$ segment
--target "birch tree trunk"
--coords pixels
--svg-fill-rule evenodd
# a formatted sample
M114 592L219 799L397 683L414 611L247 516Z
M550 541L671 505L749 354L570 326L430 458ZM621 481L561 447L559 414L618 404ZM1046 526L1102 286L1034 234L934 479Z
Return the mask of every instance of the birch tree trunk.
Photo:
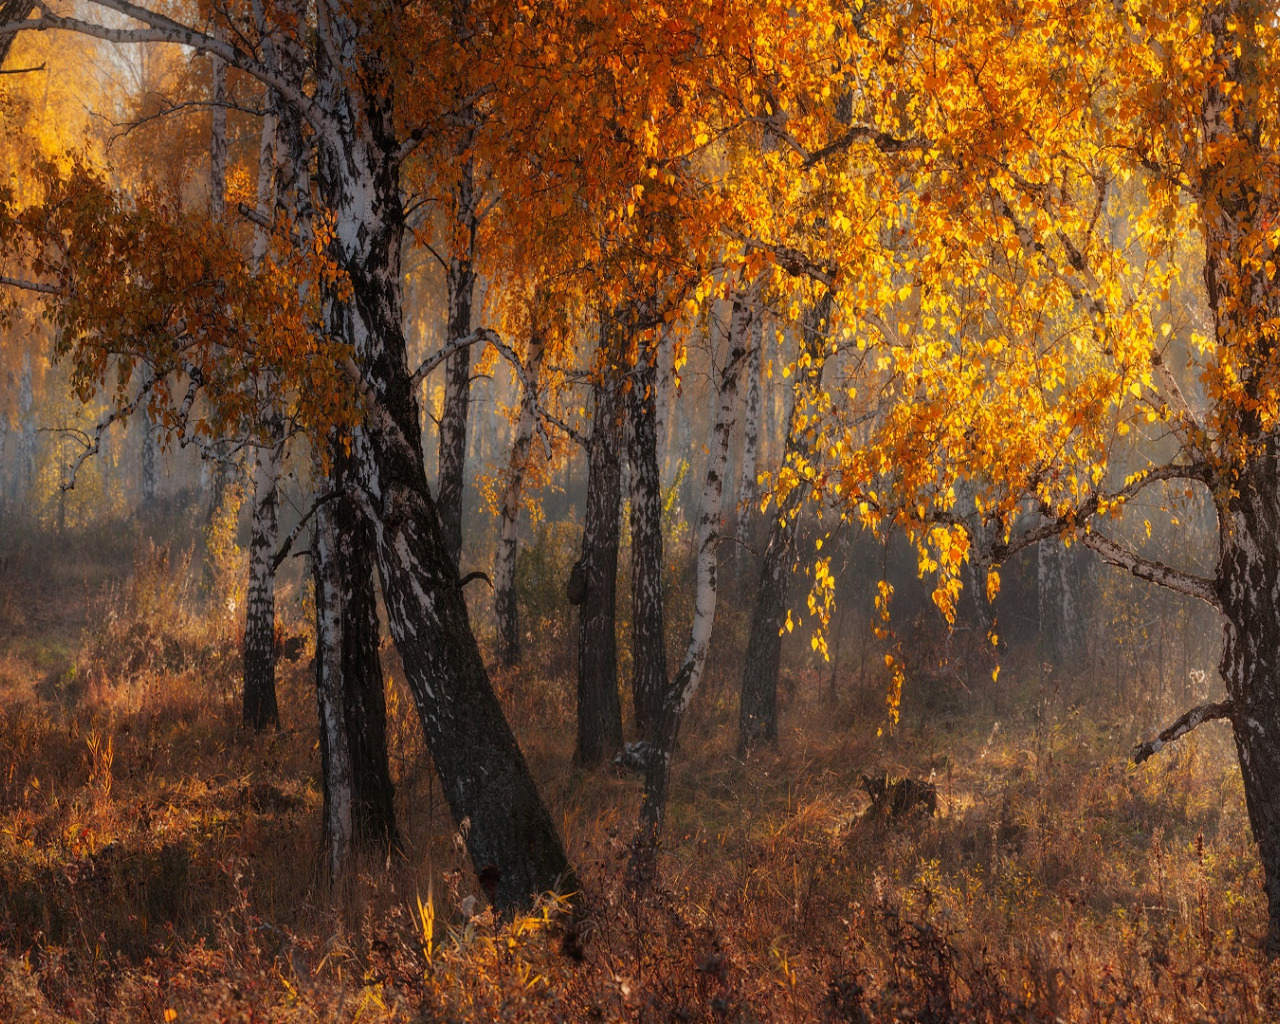
M661 484L658 456L657 391L656 350L647 357L642 352L627 395L629 419L628 456L632 468L631 479L632 637L632 694L636 728L641 738L652 742L655 738L667 682L663 586L663 554Z
M464 489L471 374L471 350L468 345L454 353L446 362L445 394L439 433L437 486L442 529L447 549L456 566L460 555L462 540L462 506ZM445 343L450 344L468 335L472 328L475 275L473 266L477 225L477 196L473 162L467 159L455 196L455 227L466 240L463 250L451 256L447 277L448 319Z
M526 387L522 396L521 408L512 445L502 502L499 538L494 572L495 608L499 634L499 661L505 666L510 667L519 664L521 653L519 613L515 588L521 501L525 469L528 462L534 430L537 422L537 392ZM528 384L536 389L545 347L545 336L535 327L531 337L525 372Z
M362 39L394 37L397 7L382 1L357 10L335 0L319 0L317 19L319 34L317 104L328 113L325 131L317 132L320 192L335 224L329 253L350 279L350 293L329 287L324 303L330 334L352 346L357 382L367 407L365 421L350 438L359 495L373 526L378 564L389 622L442 787L485 892L501 912L527 906L536 894L552 889L574 891L578 887L551 819L489 682L470 624L454 559L442 536L439 516L425 479L417 403L413 395L402 330L401 253L404 225L399 182L401 150L393 125L394 89L382 56L363 51Z
M747 361L751 323L756 315L762 279L758 281L735 294L730 321L728 353L719 374L717 400L697 527L697 585L690 639L680 668L666 692L652 750L647 762L638 833L633 844L629 869L629 887L640 892L651 886L656 874L656 857L668 800L672 758L681 721L700 684L711 636L717 602L718 543L721 537L724 482L742 367Z
M276 693L275 608L275 571L273 563L278 541L278 483L283 452L283 423L276 415L270 422L267 436L255 451L249 566L249 581L246 597L246 620L243 655L243 721L248 728L259 731L280 725Z
M353 499L345 495L317 509L312 545L317 621L316 688L320 725L325 850L331 880L341 879L352 856L359 851L385 854L397 841L393 788L387 755L385 694L379 654L380 632L373 575L373 532Z
M807 493L807 485L798 481L776 508L770 520L769 538L761 566L743 668L740 704L738 750L743 756L759 743L776 743L778 733L777 694L782 636L785 624L790 585L797 567L796 535L799 510ZM808 313L804 327L803 369L797 374L793 402L784 448L783 466L809 450L801 421L809 401L816 398L821 388L824 360L824 331L832 309L832 295L828 291Z
M579 606L577 697L577 737L574 760L577 765L596 766L622 746L623 736L617 674L616 628L617 564L620 536L621 461L623 437L622 424L623 403L619 368L615 362L620 327L601 316L600 333L602 364L594 390L594 409L581 554L573 571L582 587L569 598Z
M226 180L227 159L226 68L225 62L219 56L211 56L212 88L212 124L210 142L210 216L213 221L221 220L225 214Z

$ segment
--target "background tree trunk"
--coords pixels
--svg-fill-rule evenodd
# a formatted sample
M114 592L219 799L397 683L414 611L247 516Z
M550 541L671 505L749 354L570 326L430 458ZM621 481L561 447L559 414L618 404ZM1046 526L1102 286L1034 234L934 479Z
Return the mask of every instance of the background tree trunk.
M520 513L523 481L537 419L537 393L526 387L522 396L521 408L512 445L501 509L499 538L494 570L495 612L498 624L500 664L509 667L519 664L521 651L519 616L515 585ZM536 389L545 347L545 336L535 327L530 343L526 364L527 383Z
M736 500L736 524L733 557L735 576L741 577L750 565L749 550L753 524L757 516L758 488L757 483L759 438L762 400L760 382L763 342L763 317L755 317L751 329L751 346L746 369L746 389L740 469Z
M439 432L437 488L442 529L447 550L457 566L462 544L462 508L465 472L471 375L471 350L469 346L456 351L446 362L445 396ZM463 249L451 256L447 277L448 322L445 341L447 345L465 337L472 329L475 276L473 265L477 224L476 211L477 196L473 162L467 159L455 195L455 226L466 240Z
M594 408L581 555L575 569L585 587L579 602L577 717L577 738L574 761L587 767L598 764L622 746L623 736L617 674L616 629L616 589L620 523L622 424L621 380L615 358L619 326L601 318L602 367L594 391Z
M632 692L636 729L641 738L652 741L655 737L667 683L666 648L664 620L662 515L656 408L657 375L653 361L659 354L652 348L647 354L642 351L627 397L630 424L628 451L631 468L632 646L633 671Z
M800 509L808 490L804 483L797 483L771 515L768 541L762 562L744 662L740 702L738 750L741 756L759 742L776 743L778 733L777 694L781 647L791 581L796 571L796 534ZM806 403L816 398L821 389L824 360L824 331L832 309L832 295L827 291L808 312L804 326L804 358L797 378L784 448L783 466L810 449L800 425L800 418L806 415Z
M283 423L277 415L270 423L268 435L255 451L249 566L249 581L246 598L246 620L243 656L243 721L246 726L256 731L279 726L275 671L276 665L275 636L275 571L273 563L278 541L278 484L283 447Z

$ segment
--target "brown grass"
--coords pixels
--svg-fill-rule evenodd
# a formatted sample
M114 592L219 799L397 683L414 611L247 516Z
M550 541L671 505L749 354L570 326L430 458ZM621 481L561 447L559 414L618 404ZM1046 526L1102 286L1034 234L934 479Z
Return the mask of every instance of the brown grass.
M257 739L240 730L235 702L235 620L199 594L198 573L179 549L146 549L128 573L96 567L30 588L40 559L6 569L0 630L0 1021L1036 1021L1272 1021L1280 1019L1280 973L1257 952L1264 924L1260 877L1228 737L1212 725L1134 772L1123 757L1140 724L1077 684L1072 703L1009 664L1000 677L1007 714L993 730L989 696L952 694L943 712L912 715L909 690L901 729L884 730L880 680L836 679L795 658L780 747L744 763L733 757L733 661L721 652L678 756L661 893L640 903L621 884L640 786L636 779L568 770L572 728L571 680L533 670L494 676L587 888L588 917L572 926L550 904L513 923L465 913L477 894L400 683L392 686L392 747L407 856L367 866L338 893L327 892L318 859L320 797L307 657L281 670L282 731ZM932 776L940 793L939 816L894 823L862 815L861 771ZM92 598L70 636L55 611L84 601Z

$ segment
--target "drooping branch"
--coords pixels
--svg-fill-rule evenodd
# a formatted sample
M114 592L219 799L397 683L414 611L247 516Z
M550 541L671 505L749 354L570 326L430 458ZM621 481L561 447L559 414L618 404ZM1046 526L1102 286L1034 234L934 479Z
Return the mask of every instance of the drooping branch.
M1234 712L1234 705L1229 699L1221 702L1203 704L1193 708L1185 713L1155 738L1137 745L1131 753L1131 763L1135 766L1142 763L1159 751L1167 744L1175 741L1205 722L1222 719L1230 719Z
M1222 605L1212 581L1141 556L1095 530L1090 529L1081 536L1083 543L1110 564L1126 570L1137 578L1160 585L1176 592L1196 598L1220 610Z

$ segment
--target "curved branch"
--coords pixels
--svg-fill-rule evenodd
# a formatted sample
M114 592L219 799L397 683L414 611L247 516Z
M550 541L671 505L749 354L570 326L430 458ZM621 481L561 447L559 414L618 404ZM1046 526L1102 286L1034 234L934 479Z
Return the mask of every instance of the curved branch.
M295 85L246 52L227 42L124 0L93 0L96 4L141 22L146 28L112 28L85 20L55 14L43 0L37 0L32 6L40 12L39 19L31 19L29 15L0 23L0 43L24 31L44 32L52 29L73 32L114 43L137 44L160 42L184 46L216 56L266 85L291 104L319 130L327 130L332 126L329 118Z
M318 497L286 537L279 550L274 557L272 563L272 572L276 572L289 554L293 544L307 523L321 506L341 496L345 492L341 490L332 490Z
M1158 584L1176 592L1199 599L1221 611L1223 606L1212 581L1141 556L1113 540L1089 529L1082 537L1082 542L1109 564L1125 569L1137 578Z
M1142 763L1163 748L1167 744L1176 740L1205 722L1222 719L1230 719L1234 712L1234 704L1229 700L1200 705L1186 712L1154 739L1137 745L1131 753L1131 763L1135 766Z
M118 420L127 419L146 398L156 382L155 376L149 376L139 388L138 392L130 402L115 409L99 421L91 436L79 431L66 431L81 435L81 442L85 447L68 467L66 481L60 485L60 489L65 492L74 489L79 470L87 460L100 451L102 438L109 427Z

